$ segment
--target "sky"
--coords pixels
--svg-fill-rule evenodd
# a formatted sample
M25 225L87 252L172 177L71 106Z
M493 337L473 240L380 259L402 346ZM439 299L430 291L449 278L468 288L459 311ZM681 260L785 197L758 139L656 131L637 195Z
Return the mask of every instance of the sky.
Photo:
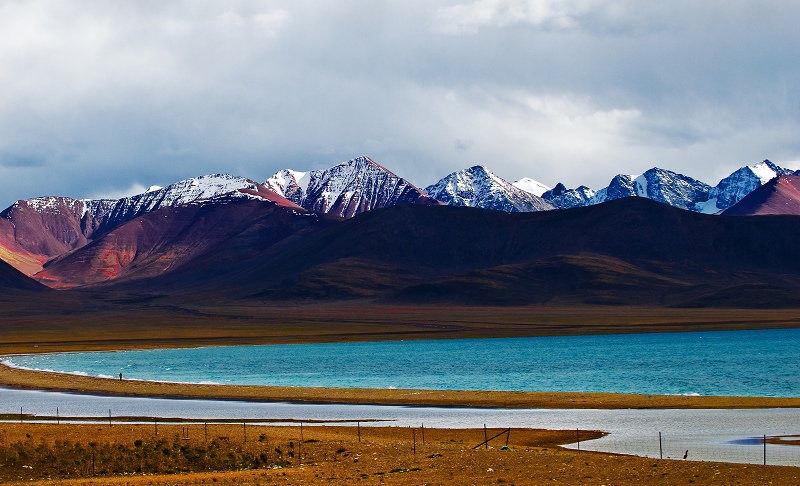
M280 169L320 170L364 154L422 188L455 171L480 163L510 182L526 176L548 185L603 187L618 173L637 174L657 165L713 184L740 167L769 159L787 168L800 166L800 64L798 60L800 3L793 0L671 0L383 0L25 1L0 1L0 207L35 196L120 197L202 174L227 173L263 181Z

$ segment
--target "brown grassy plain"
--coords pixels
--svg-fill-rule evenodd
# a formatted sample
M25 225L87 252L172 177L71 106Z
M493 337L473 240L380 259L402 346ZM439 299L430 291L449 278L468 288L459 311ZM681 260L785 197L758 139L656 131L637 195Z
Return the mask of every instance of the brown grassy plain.
M507 450L503 450L505 435L491 441L489 449L473 447L483 441L483 429L425 429L424 444L421 428L365 427L358 428L333 426L304 426L302 434L298 426L246 426L246 433L243 425L217 424L160 425L156 437L153 425L115 424L111 425L4 424L0 436L0 456L6 465L0 469L0 484L149 485L243 484L254 485L283 484L516 484L619 485L724 484L796 484L800 479L800 469L791 467L745 465L652 459L575 451L561 448L557 444L575 442L576 431L511 430ZM240 464L234 471L203 471L204 464L230 456ZM57 450L76 450L76 444L82 444L83 460L68 461L42 455ZM580 431L582 440L600 436L598 432ZM139 452L154 448L156 457L143 458ZM95 473L92 477L91 450L96 451ZM260 461L255 469L248 458ZM501 430L488 430L490 437ZM24 458L17 453L27 451Z

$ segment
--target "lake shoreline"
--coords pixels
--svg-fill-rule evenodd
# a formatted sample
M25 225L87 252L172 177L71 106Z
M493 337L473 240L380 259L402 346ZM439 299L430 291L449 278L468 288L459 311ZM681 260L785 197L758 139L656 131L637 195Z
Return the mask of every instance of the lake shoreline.
M235 385L215 385L112 379L16 368L0 363L0 387L16 389L37 390L92 395L184 399L199 399L262 402L283 402L313 404L355 404L487 408L598 409L662 409L666 408L685 409L745 409L768 408L800 408L800 398L651 395L577 392L529 392L383 389L345 388L311 388Z

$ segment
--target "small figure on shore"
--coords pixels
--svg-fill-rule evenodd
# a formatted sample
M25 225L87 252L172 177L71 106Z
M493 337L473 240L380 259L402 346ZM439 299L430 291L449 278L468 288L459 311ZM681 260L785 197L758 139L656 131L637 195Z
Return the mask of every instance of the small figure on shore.
M683 460L686 460L688 456L688 450L686 450L683 456Z
M119 380L122 381L123 375L121 371L119 374Z

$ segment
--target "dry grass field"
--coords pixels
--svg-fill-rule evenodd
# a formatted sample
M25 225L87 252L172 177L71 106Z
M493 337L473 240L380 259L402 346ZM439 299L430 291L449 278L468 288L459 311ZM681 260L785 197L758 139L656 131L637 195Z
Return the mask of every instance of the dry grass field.
M790 467L743 465L650 459L561 449L557 444L574 442L576 431L510 430L507 449L505 434L490 442L490 447L472 448L483 441L484 430L424 429L424 440L422 428L307 426L268 426L233 424L186 424L158 425L158 436L153 424L63 424L3 423L0 434L0 484L230 485L235 484L412 484L416 485L473 484L662 485L681 484L798 484L800 469ZM601 435L596 432L580 431L582 441ZM502 431L490 428L489 437Z

